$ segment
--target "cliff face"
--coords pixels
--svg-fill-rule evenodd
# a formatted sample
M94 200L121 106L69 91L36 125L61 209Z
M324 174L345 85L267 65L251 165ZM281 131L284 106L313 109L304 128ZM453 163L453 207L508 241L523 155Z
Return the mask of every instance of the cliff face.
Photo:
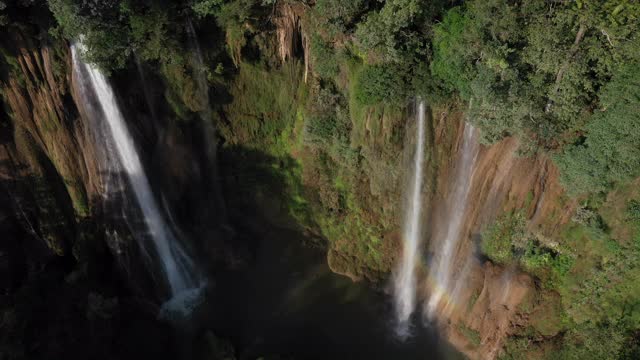
M0 245L0 287L2 294L0 305L3 321L0 343L2 355L11 358L126 358L134 356L161 358L174 356L167 326L158 323L152 310L128 298L130 291L124 283L106 246L99 223L100 179L93 141L78 108L75 87L71 74L71 60L67 44L50 38L44 34L36 35L26 26L21 29L11 28L1 37L0 84L3 106L0 116ZM137 336L137 332L165 339L166 344L148 346ZM116 348L111 344L121 344Z
M311 63L304 52L305 68L312 71L305 77L310 96L296 101L312 103L306 110L301 106L295 110L305 118L295 122L293 133L285 133L295 145L289 152L302 166L302 182L307 191L304 195L310 203L319 205L312 217L328 241L328 261L332 270L357 280L367 278L376 281L387 279L398 262L401 250L401 234L405 183L412 176L409 172L415 134L413 114L381 105L365 106L353 97L360 68L368 65L366 61L339 59L332 70L338 75L318 75L312 70L320 63L312 50ZM518 156L518 139L508 138L490 146L480 145L477 132L473 137L475 152L467 177L465 203L461 211L460 236L451 256L451 277L456 281L436 310L438 323L448 340L472 359L497 359L510 335L520 335L532 328L535 334L529 338L541 343L559 334L561 313L560 296L543 278L518 260L508 261L503 265L484 254L482 234L504 218L515 217L522 220L527 239L551 256L564 255L558 246L578 203L568 198L559 182L559 173L548 154ZM452 221L449 212L460 165L458 161L464 140L464 113L451 109L433 109L427 129L423 203L425 252L436 256L443 245L443 234ZM305 10L282 6L275 10L279 17L275 21L279 58L283 61L302 57L299 50L307 46L303 27ZM342 109L348 111L348 124L342 129L332 129L336 133L347 130L348 141L338 144L351 150L358 161L351 162L332 151L336 139L323 143L324 149L316 145L317 137L305 138L313 130L315 116L326 124L340 119ZM427 255L418 273L421 285L419 298L426 303L434 292L433 279L428 278L435 257ZM313 103L314 97L338 110L325 117L319 116ZM349 53L341 38L326 37L333 51ZM334 99L321 98L329 91Z
M3 180L8 186L7 190L13 198L13 203L23 215L22 220L33 226L32 230L44 239L57 255L69 254L80 220L91 214L90 199L95 196L97 175L90 138L78 114L73 98L69 56L67 47L48 43L32 43L31 38L13 30L1 45L9 52L4 57L11 67L4 75L0 85L10 118L3 125L3 145L0 151L3 166L0 171Z
M521 157L517 155L518 143L516 139L508 138L491 146L480 145L472 166L467 206L464 212L460 241L454 252L452 271L456 284L455 292L441 302L437 312L438 322L451 343L472 359L492 359L498 357L507 336L529 325L529 314L536 312L538 307L549 306L540 301L541 296L553 296L537 286L533 278L514 266L504 267L488 261L482 256L480 248L480 233L500 215L512 211L523 210L529 232L537 234L539 239L552 239L560 226L567 223L576 205L574 201L562 202L562 196L564 192L558 181L558 171L547 156ZM440 141L440 148L450 155L440 158L437 192L428 201L434 204L430 224L430 248L437 253L437 247L444 245L438 242L438 235L450 219L445 217L449 196L455 181L457 153L461 147L463 132L462 113L445 114L448 126L458 123L453 142ZM427 298L433 290L425 280L422 297ZM436 124L436 134L445 130Z
M137 207L128 200L135 198L129 192L106 198L105 189L111 177L122 177L103 165L106 150L101 139L108 136L97 133L87 113L100 108L91 95L83 96L73 73L69 43L38 33L37 25L21 29L11 27L1 40L2 56L0 60L0 90L4 101L0 119L0 174L3 196L10 200L2 203L1 214L27 228L32 236L44 242L52 255L83 261L92 253L108 245L125 268L133 274L147 272L130 270L144 268L143 262L138 260L138 246L131 236L128 222L142 221L137 214L122 215L122 206L129 206L135 214ZM215 154L216 140L210 131L212 118L201 121L197 112L189 113L189 121L183 121L165 100L169 81L156 71L147 71L141 66L117 73L110 79L148 176L152 181L154 192L168 217L189 236L199 240L193 245L199 250L206 251L211 262L228 260L233 256L224 245L230 234L225 229L224 202L219 193ZM105 232L117 231L122 237L115 244Z

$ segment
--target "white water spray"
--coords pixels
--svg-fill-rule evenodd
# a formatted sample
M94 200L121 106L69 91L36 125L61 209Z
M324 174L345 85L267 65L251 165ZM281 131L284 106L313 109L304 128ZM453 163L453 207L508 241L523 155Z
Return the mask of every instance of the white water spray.
M460 241L464 235L465 217L472 180L475 161L479 150L479 146L475 136L475 128L466 122L464 130L463 138L457 165L456 176L452 191L448 197L445 218L447 222L444 230L437 234L435 240L435 249L434 262L431 267L429 277L432 283L432 293L426 306L425 312L429 318L434 318L435 313L443 297L450 295L455 292L453 261L455 260ZM460 275L458 280L465 277Z
M92 102L92 97L88 92L92 92L97 102L96 106L87 106L88 115L92 118L93 130L96 140L106 143L107 147L115 150L117 157L111 157L107 170L111 172L124 172L128 179L137 203L141 211L153 245L152 252L158 259L162 267L171 296L173 297L185 292L191 292L200 286L199 276L195 270L193 262L187 254L162 216L134 144L112 89L104 75L94 66L83 62L80 57L81 44L73 44L72 48L73 70L83 100L88 104ZM149 254L145 239L139 239L143 251ZM106 126L100 123L106 122Z
M409 334L409 327L410 319L415 307L415 294L416 282L415 271L416 259L421 237L421 191L423 179L425 103L420 99L417 110L417 137L414 158L414 173L410 189L410 195L407 202L403 227L403 250L401 262L395 277L395 307L397 324L396 331L399 337L406 338Z

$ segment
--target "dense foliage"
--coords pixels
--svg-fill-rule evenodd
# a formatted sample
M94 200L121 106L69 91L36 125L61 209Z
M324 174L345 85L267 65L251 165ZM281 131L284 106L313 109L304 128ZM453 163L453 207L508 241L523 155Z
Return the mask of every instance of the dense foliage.
M557 162L564 175L564 182L569 190L576 193L591 192L604 192L608 190L617 182L623 182L636 177L640 175L640 116L638 116L640 109L640 63L636 62L621 65L614 74L611 81L601 91L601 108L587 122L584 128L584 133L576 143L567 146L563 154L558 156Z
M445 90L457 92L463 100L469 102L471 119L481 127L484 139L490 143L509 135L518 135L538 146L551 147L560 145L581 129L601 100L601 88L608 83L621 65L637 56L637 29L640 10L638 3L622 1L579 1L547 3L542 1L514 1L493 0L489 1L469 1L448 11L443 20L435 29L432 71L442 82Z
M172 16L178 12L177 5L168 6L152 2L147 5L140 5L134 2L113 0L109 1L92 2L69 0L50 0L49 4L65 36L76 41L81 40L87 49L86 56L89 61L96 63L106 70L123 68L129 58L135 54L144 60L158 60L163 62L180 61L181 59L176 33L182 33L180 21Z

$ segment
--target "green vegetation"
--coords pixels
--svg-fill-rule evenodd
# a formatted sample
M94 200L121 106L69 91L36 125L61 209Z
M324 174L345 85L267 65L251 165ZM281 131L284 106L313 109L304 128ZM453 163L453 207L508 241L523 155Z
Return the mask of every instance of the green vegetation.
M386 1L380 10L368 13L364 21L358 24L355 35L359 46L369 57L378 61L401 63L405 65L421 60L427 53L428 39L426 35L433 20L440 14L443 2L439 1L413 0L394 0Z
M459 323L458 326L458 331L463 334L463 335L471 344L475 346L479 346L481 343L481 337L479 332L466 326L464 323Z
M632 1L580 1L559 3L549 8L542 2L508 2L504 0L472 1L447 9L445 1L395 0L376 6L363 1L341 2L334 0L319 0L303 20L308 29L313 70L324 80L342 82L341 76L347 75L359 105L369 106L383 103L402 107L417 93L439 102L455 95L469 104L468 117L480 127L485 142L494 142L510 134L521 137L524 151L553 150L565 184L575 193L608 191L616 183L638 176L639 162L637 126L639 67L633 56L640 51L637 27L640 16L640 5ZM107 70L122 68L134 52L142 61L159 61L172 91L167 98L184 118L184 109L179 109L175 98L180 95L190 111L197 110L201 106L192 103L188 70L183 57L185 32L184 25L190 15L214 19L224 32L230 57L237 66L252 37L257 37L258 18L267 14L275 3L255 0L199 0L183 5L152 2L142 5L127 1L90 3L73 0L50 0L49 5L65 35L77 39L82 35L87 49L87 58ZM358 71L345 73L345 64L354 60L362 65Z
M481 294L477 291L474 291L471 296L469 302L469 303L467 307L469 311L470 310L473 308L477 301L480 295Z
M620 66L632 60L637 52L637 27L640 8L637 3L617 0L601 1L575 1L559 3L550 7L542 1L517 1L491 0L487 1L468 1L462 6L448 10L442 22L436 26L434 33L432 70L446 91L454 91L464 100L470 103L469 118L481 128L485 142L494 142L508 135L517 135L537 146L553 148L573 138L591 116L594 105L603 100L600 89L609 82Z
M495 223L489 226L482 234L482 251L495 262L501 264L507 264L513 260L515 248L522 248L528 239L525 238L525 219L521 212L517 212L504 215L497 219Z
M492 261L504 265L517 264L525 271L538 277L546 288L555 288L572 267L573 261L572 255L565 250L561 250L558 246L543 243L545 239L540 239L526 230L526 220L523 211L513 211L502 215L482 233L481 249Z
M572 193L599 192L605 192L611 189L614 184L632 179L640 175L640 117L637 113L640 109L640 63L634 62L622 66L615 72L610 83L606 85L602 91L600 103L601 109L589 119L585 127L585 134L574 144L567 147L562 154L557 157L557 163L563 174L563 181Z
M205 17L212 16L220 27L225 30L226 43L229 53L236 67L241 60L241 50L247 43L246 35L251 32L249 24L252 13L261 5L271 5L270 1L248 0L237 0L233 1L225 0L195 0L192 6L193 10L198 17Z
M356 75L355 84L355 97L362 105L373 105L383 103L404 106L413 94L408 93L406 85L409 78L407 73L402 68L394 66L365 65Z
M508 341L502 359L528 358L525 354L534 354L542 351L537 342L540 336L558 341L558 352L546 352L548 358L557 359L627 359L637 348L634 335L640 323L640 288L636 280L640 274L640 248L639 243L640 226L636 182L619 187L604 200L592 199L578 208L571 224L565 225L559 235L552 240L527 231L521 212L509 212L502 215L483 234L482 249L492 260L505 264L516 264L537 278L541 285L539 299L529 300L518 310L528 314L530 330L521 332Z
M292 154L298 146L296 138L302 130L299 104L304 104L306 97L306 90L301 81L301 67L298 62L286 63L280 68L269 71L262 66L248 63L241 63L240 70L230 88L234 101L224 107L226 117L234 121L224 121L219 124L219 130L229 151L240 152L236 147L243 146L245 155L238 154L235 162L241 163L241 168L236 168L232 171L241 174L241 182L238 186L241 198L252 197L261 201L274 202L281 201L280 208L276 210L292 217L303 225L309 225L308 206L303 194L301 175L302 170L300 162L292 158ZM261 159L250 159L261 154Z

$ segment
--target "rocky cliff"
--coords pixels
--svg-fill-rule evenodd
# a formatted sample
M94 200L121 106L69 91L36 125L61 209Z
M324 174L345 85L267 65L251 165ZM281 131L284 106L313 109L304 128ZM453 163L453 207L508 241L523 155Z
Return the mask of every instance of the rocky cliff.
M459 349L473 359L493 359L499 355L507 337L531 325L531 314L540 314L544 307L553 306L553 293L543 288L533 277L517 266L496 264L485 257L481 248L481 233L501 216L514 212L522 213L527 225L527 231L542 241L544 246L554 247L552 238L558 238L561 227L569 222L577 204L576 201L565 201L563 189L558 180L558 171L548 156L542 154L528 157L519 155L518 141L513 138L509 138L490 146L480 145L472 165L467 207L464 211L461 240L455 251L453 262L453 277L457 280L456 292L440 303L437 319L447 338ZM444 152L437 167L437 191L425 200L431 205L430 225L428 230L429 248L436 252L438 246L443 246L438 240L438 234L450 219L446 218L449 194L455 181L457 153L461 147L463 132L463 113L445 111L440 114L440 120L434 123L436 134L445 134L447 126L457 129L448 143L444 135L436 135L437 151ZM428 299L433 289L425 278L422 298ZM559 314L548 313L548 321Z
M9 203L18 208L20 220L28 223L35 235L45 240L54 253L61 256L70 254L83 219L91 215L91 201L97 194L98 178L91 138L80 117L74 101L68 49L64 43L56 42L46 37L38 43L31 34L12 31L3 40L5 66L1 87L9 118L4 119L2 157L3 161L2 176L14 201Z

